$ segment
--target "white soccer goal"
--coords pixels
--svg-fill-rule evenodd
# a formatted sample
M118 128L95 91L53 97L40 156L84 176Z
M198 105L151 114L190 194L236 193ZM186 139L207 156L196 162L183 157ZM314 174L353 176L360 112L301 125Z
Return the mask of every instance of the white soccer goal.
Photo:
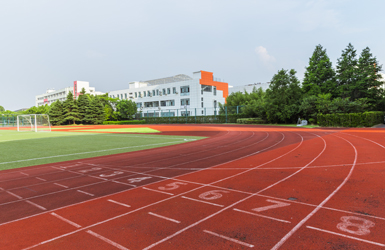
M22 132L22 131L43 132L50 132L51 130L51 126L48 114L30 114L28 115L18 115L17 118L17 131Z

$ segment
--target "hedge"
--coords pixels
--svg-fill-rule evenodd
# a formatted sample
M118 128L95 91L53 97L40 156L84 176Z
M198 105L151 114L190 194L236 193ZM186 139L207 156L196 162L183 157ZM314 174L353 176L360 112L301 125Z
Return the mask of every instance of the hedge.
M181 123L179 124L188 123L198 123L196 124L205 123L236 123L238 119L244 117L244 115L240 114L233 114L229 115L220 115L206 116L202 116L172 117L144 117L145 123L150 124L176 124Z
M318 125L325 127L371 127L377 124L384 123L384 118L385 112L381 111L370 111L372 112L356 113L347 113L325 114L317 114L317 121Z
M145 121L143 120L127 120L125 121L105 121L104 120L103 125L117 125L121 124L119 125L126 124L145 124Z
M237 123L242 124L262 124L266 123L263 119L259 118L239 118L238 120L237 118Z

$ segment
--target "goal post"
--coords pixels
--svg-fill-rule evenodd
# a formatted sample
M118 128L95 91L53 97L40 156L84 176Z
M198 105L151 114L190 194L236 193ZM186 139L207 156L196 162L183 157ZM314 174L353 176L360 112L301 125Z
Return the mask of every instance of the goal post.
M40 132L50 132L51 130L51 126L48 114L29 114L27 115L18 115L17 118L17 131L21 132L25 131Z

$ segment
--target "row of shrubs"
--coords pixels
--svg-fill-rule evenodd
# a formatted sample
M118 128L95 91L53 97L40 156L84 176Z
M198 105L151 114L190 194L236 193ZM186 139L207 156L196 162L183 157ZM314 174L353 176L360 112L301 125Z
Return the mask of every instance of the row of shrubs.
M124 121L105 121L104 120L103 125L115 125L132 124L144 124L146 123L145 120L126 120Z
M239 118L245 117L245 115L239 114L232 114L230 115L224 115L202 116L198 116L176 117L146 117L143 119L147 122L144 123L151 124L162 124L166 123L168 124L189 123L236 123Z
M323 127L371 127L377 124L384 123L384 118L385 112L379 111L370 111L372 112L356 113L347 113L325 114L317 114L317 124Z
M264 124L266 123L263 119L259 118L239 118L238 120L237 118L237 123L242 124Z

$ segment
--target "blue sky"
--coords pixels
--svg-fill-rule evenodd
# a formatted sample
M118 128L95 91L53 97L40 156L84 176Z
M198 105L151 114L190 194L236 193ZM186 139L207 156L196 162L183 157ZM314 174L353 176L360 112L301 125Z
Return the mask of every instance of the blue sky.
M42 94L49 88L59 89L72 85L75 80L88 81L98 91L104 92L127 88L130 81L154 79L183 73L191 76L193 71L204 70L214 72L214 76L223 79L234 86L258 82L268 82L279 69L296 69L298 78L302 79L309 59L316 45L320 44L325 48L334 66L343 49L351 42L359 54L367 45L382 65L385 59L384 40L385 36L383 31L385 2L380 0L374 1L337 0L329 1L280 0L262 1L241 0L237 1L221 0L76 0L57 1L45 0L2 0L0 4L0 105L10 110L34 106L35 95Z

